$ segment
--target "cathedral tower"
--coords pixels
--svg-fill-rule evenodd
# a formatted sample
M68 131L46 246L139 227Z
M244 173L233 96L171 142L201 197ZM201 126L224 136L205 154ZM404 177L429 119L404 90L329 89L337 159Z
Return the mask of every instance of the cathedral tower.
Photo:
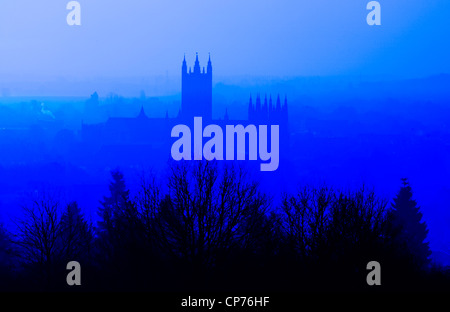
M210 120L212 119L212 66L210 57L209 56L206 72L204 66L202 70L201 70L198 58L198 54L197 52L193 72L190 67L188 72L188 70L185 57L182 64L182 100L181 117L184 119L191 120L195 117L203 117L203 119Z

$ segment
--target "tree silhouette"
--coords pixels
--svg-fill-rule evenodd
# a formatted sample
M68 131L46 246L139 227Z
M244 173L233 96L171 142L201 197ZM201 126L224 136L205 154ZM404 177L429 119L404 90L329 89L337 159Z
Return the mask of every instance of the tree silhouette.
M335 195L332 206L329 228L328 239L333 251L347 258L349 252L358 253L360 257L366 256L388 237L387 201L376 197L373 191L368 193L363 187L359 190L349 194L338 192Z
M281 206L274 206L271 199L259 191L258 184L240 167L204 161L171 163L166 178L159 180L152 174L143 177L140 192L131 199L122 173L117 170L113 171L108 195L104 197L97 211L101 218L96 229L86 220L76 202L69 203L60 211L61 203L48 193L36 193L30 204L24 206L24 216L17 224L17 233L11 239L18 247L12 248L8 241L8 234L0 225L0 288L14 284L40 290L42 286L65 287L66 263L73 260L82 262L89 289L106 290L243 290L334 290L339 289L366 290L367 262L375 260L383 264L383 286L389 289L431 287L448 284L449 276L444 270L415 270L426 267L430 253L426 239L427 230L406 179L390 210L386 210L387 202L364 188L354 191L344 192L327 186L303 187L295 194L281 197ZM20 257L24 267L5 268L12 251ZM19 269L21 278L17 279L15 274Z
M115 170L111 172L112 180L109 186L110 195L104 197L100 207L98 213L101 219L98 223L98 229L100 233L106 232L108 233L112 233L115 226L115 222L118 220L118 216L123 208L129 201L129 192L126 188L126 186L123 175L119 170Z
M11 239L10 235L5 228L1 222L0 224L0 291L4 291L11 290L11 285L14 280L14 277L11 273L15 270L13 270L15 266L14 261L12 244L11 243Z
M376 197L374 193L366 191L364 187L357 191L347 193L324 186L319 187L307 186L302 188L293 196L284 196L281 208L284 232L290 257L296 257L296 262L301 266L298 277L305 281L309 278L307 284L311 286L318 281L328 279L327 286L333 286L332 282L336 282L335 287L343 286L344 282L348 285L361 285L365 280L363 275L366 264L373 259L383 259L386 252L383 248L384 244L389 238L389 229L386 209L387 201ZM286 274L295 275L295 270ZM319 281L316 286L323 287Z
M155 238L157 235L157 229L160 224L157 219L159 214L161 205L163 201L163 193L154 173L147 174L144 172L141 176L141 183L139 192L136 198L136 203L140 215L140 219L143 227L143 233L145 242L150 248L155 242Z
M257 233L256 229L268 206L268 201L266 197L258 192L256 183L247 183L244 171L233 167L226 167L219 169L215 163L207 162L196 162L191 165L186 163L172 165L168 181L169 194L164 197L154 217L159 245L170 255L184 259L198 266L213 265L217 258L219 250L225 253L235 248L245 248L251 245L253 240L252 234Z
M415 200L412 199L413 196L411 187L406 179L402 179L403 184L392 205L392 221L394 229L396 233L396 241L402 249L412 257L411 260L416 267L421 269L426 268L430 262L429 258L431 254L428 241L426 242L428 231L426 223L422 221L422 214Z
M110 193L109 196L105 196L98 211L100 218L97 231L97 259L106 272L115 272L115 277L108 282L115 285L122 284L126 287L133 287L139 285L135 280L141 278L139 271L143 267L140 265L145 259L143 255L145 247L141 222L136 203L129 198L129 191L126 186L123 174L118 169L111 172L112 180L109 186ZM108 276L112 278L111 273L106 273Z
M123 174L118 170L111 171L112 180L109 186L110 195L104 197L98 212L100 219L97 230L102 242L103 246L108 252L107 256L112 256L111 252L121 244L122 244L127 234L129 234L127 231L132 229L128 225L138 219L134 203L131 202L129 196L129 191L126 186Z
M85 259L91 252L94 237L92 225L87 221L85 219L76 201L68 204L60 220L59 232L61 254L65 261L66 262L76 260Z
M60 221L59 202L56 198L54 193L49 191L39 191L34 194L30 204L23 205L23 210L24 214L23 218L16 223L17 228L12 241L17 246L16 251L25 269L33 275L30 281L30 285L39 282L41 286L45 288L54 286L55 275L59 268L61 258L60 239Z
M10 261L11 255L11 249L10 238L8 233L4 227L0 222L0 266L4 267L8 265Z
M327 239L326 235L330 221L330 213L334 196L334 191L326 186L316 187L310 187L306 186L298 191L295 196L285 196L282 203L282 210L284 218L284 230L292 247L302 256L317 256L326 249L326 245Z
M51 194L43 192L36 195L31 204L23 207L24 214L24 218L17 223L17 233L14 242L22 248L22 256L26 263L36 264L45 268L49 268L58 257L57 242L59 238L60 225L59 221L60 217L58 210L59 203L54 198Z

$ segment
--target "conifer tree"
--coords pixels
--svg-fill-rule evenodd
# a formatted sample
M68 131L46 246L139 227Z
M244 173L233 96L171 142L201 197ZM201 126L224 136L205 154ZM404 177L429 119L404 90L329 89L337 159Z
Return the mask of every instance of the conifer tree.
M111 171L112 180L109 186L110 195L104 197L100 207L98 213L101 219L98 223L100 232L111 232L116 224L115 224L124 208L129 202L129 192L126 187L123 174L119 170Z
M72 202L67 205L60 222L60 233L62 257L66 260L75 260L88 256L93 242L93 231L92 226L85 218L78 206L77 202Z
M407 180L402 178L403 184L392 205L392 219L394 228L397 234L397 238L398 242L412 258L414 265L421 269L426 268L430 261L429 256L430 258L431 253L428 242L426 242L428 231L426 223L422 219L422 214L416 202L413 198L412 190Z
M131 256L129 248L135 248L138 243L137 232L140 228L139 221L139 215L137 211L135 203L129 197L129 190L127 189L123 174L119 170L111 171L112 180L109 186L110 194L104 197L98 212L101 219L98 223L98 234L103 256L107 258L112 258L116 259Z

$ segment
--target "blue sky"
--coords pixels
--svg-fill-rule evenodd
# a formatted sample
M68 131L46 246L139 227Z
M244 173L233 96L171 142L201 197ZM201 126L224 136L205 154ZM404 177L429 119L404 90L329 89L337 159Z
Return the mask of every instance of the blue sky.
M448 35L450 28L450 0L380 0L382 11L382 25L369 27L366 22L368 0L193 0L129 0L125 1L97 0L80 0L82 25L71 27L66 24L67 0L3 0L0 4L0 81L11 79L41 80L55 77L69 79L155 76L159 75L178 76L184 52L190 65L194 62L195 52L199 52L202 65L206 63L208 51L212 56L215 74L221 76L268 76L279 77L292 76L373 75L409 77L419 77L450 72L449 44Z

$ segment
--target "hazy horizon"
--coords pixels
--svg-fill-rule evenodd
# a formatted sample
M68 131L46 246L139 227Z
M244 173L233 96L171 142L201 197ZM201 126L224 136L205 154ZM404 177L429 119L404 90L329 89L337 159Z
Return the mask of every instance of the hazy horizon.
M32 79L22 80L18 79L0 80L0 99L5 100L9 98L46 97L89 97L92 93L97 92L101 98L106 98L113 94L125 97L140 97L143 91L147 97L155 97L176 96L181 94L181 69L180 74L171 76L158 75L152 76L120 77L103 77L80 79L66 79L61 77L45 80ZM450 73L442 73L411 78L404 78L396 76L362 75L338 75L316 76L272 76L268 75L252 76L224 76L213 74L213 84L214 88L221 85L234 86L241 88L250 88L261 87L261 93L265 87L276 84L283 89L283 84L289 85L296 81L309 82L317 82L323 85L375 83L395 84L411 80L425 80L437 77L450 78ZM300 87L298 92L303 92Z
M2 89L18 95L29 92L39 83L46 84L55 81L93 83L97 80L122 80L122 84L134 79L180 79L181 63L185 54L188 66L193 66L198 51L201 67L205 66L210 52L213 66L213 76L216 82L223 77L316 77L341 76L399 78L404 79L426 77L450 72L450 61L446 55L450 44L439 30L446 24L450 5L448 1L382 1L382 26L367 26L367 0L349 1L293 1L251 0L243 2L237 0L212 2L203 0L151 2L134 0L121 3L100 0L93 2L81 1L81 26L68 26L66 22L66 1L39 2L28 0L0 3L0 80ZM56 84L49 92L60 93Z

